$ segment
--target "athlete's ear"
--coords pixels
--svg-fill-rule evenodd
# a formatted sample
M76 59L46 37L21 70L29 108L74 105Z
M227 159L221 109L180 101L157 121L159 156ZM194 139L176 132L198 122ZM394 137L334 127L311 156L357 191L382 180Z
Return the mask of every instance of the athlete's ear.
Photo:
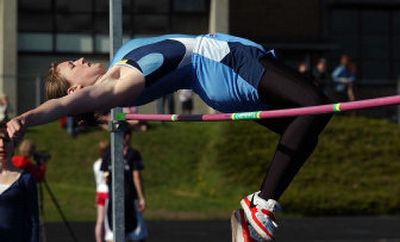
M82 88L83 88L83 86L79 84L75 84L73 85L67 89L67 93L68 95Z

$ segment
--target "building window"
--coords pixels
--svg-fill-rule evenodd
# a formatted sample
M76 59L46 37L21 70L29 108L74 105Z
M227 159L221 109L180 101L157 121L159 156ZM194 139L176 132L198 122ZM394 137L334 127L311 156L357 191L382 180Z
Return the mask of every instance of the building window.
M109 29L109 17L108 0L18 0L18 30L19 34L18 51L62 53L108 53L109 45L109 39L108 35ZM123 0L123 20L124 40L135 36L156 35L176 32L194 34L206 32L208 27L208 18L209 0L194 0L190 1L182 0Z
M52 38L51 34L47 33L35 33L23 32L25 33L20 33L18 37L18 50L23 51L34 51L51 52L52 50Z
M341 54L349 54L357 66L357 75L361 83L366 84L384 84L391 83L399 78L400 74L399 70L400 56L400 6L380 7L364 5L343 5L339 6L331 6L329 13L329 38L341 48L333 54L333 59L338 60Z

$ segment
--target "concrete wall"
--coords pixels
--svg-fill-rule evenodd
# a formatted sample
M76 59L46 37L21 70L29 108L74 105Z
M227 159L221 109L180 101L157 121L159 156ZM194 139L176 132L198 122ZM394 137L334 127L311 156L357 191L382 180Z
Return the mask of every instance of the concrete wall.
M9 110L11 114L15 112L17 105L17 67L17 0L0 0L0 93L8 96L9 100Z
M314 40L320 37L320 25L321 21L320 0L309 0L305 1L293 0L249 0L245 1L239 0L230 0L230 33L249 38L261 43L276 42L298 42Z

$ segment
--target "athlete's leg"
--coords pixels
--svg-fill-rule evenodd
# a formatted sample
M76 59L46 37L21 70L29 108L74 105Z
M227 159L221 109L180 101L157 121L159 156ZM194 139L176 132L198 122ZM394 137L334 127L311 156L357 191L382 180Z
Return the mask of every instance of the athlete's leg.
M331 114L302 116L277 120L266 120L259 122L282 136L278 144L271 164L264 179L261 189L260 197L266 200L271 199L278 200L299 170L303 164L311 154L315 148L318 142L318 137L330 119ZM259 92L263 101L275 109L298 107L319 105L328 103L329 99L309 80L300 75L295 71L276 60L264 60L261 62L265 65L266 71L259 85Z
M263 120L258 122L281 136L274 155L273 159L264 179L259 193L255 193L247 196L241 200L241 205L250 224L261 237L265 240L274 240L274 234L277 227L274 213L281 208L277 201L285 190L306 160L311 154L316 147L319 135L330 119L331 115L325 114L326 115L305 116L301 116L290 118ZM328 103L328 99L317 87L293 70L274 60L266 60L262 62L266 70L259 85L258 89L261 99L273 109L277 109L298 107L318 105Z

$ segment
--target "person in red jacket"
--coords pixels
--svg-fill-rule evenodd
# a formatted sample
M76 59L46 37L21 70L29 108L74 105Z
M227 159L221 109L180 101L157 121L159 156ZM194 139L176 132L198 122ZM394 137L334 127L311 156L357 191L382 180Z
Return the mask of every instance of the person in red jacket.
M26 139L21 142L21 143L18 149L19 155L14 155L12 158L12 163L16 168L26 170L30 173L31 173L37 182L40 182L44 180L45 175L46 167L44 162L36 159L36 165L34 162L34 156L36 152L36 148L32 141L27 139Z

